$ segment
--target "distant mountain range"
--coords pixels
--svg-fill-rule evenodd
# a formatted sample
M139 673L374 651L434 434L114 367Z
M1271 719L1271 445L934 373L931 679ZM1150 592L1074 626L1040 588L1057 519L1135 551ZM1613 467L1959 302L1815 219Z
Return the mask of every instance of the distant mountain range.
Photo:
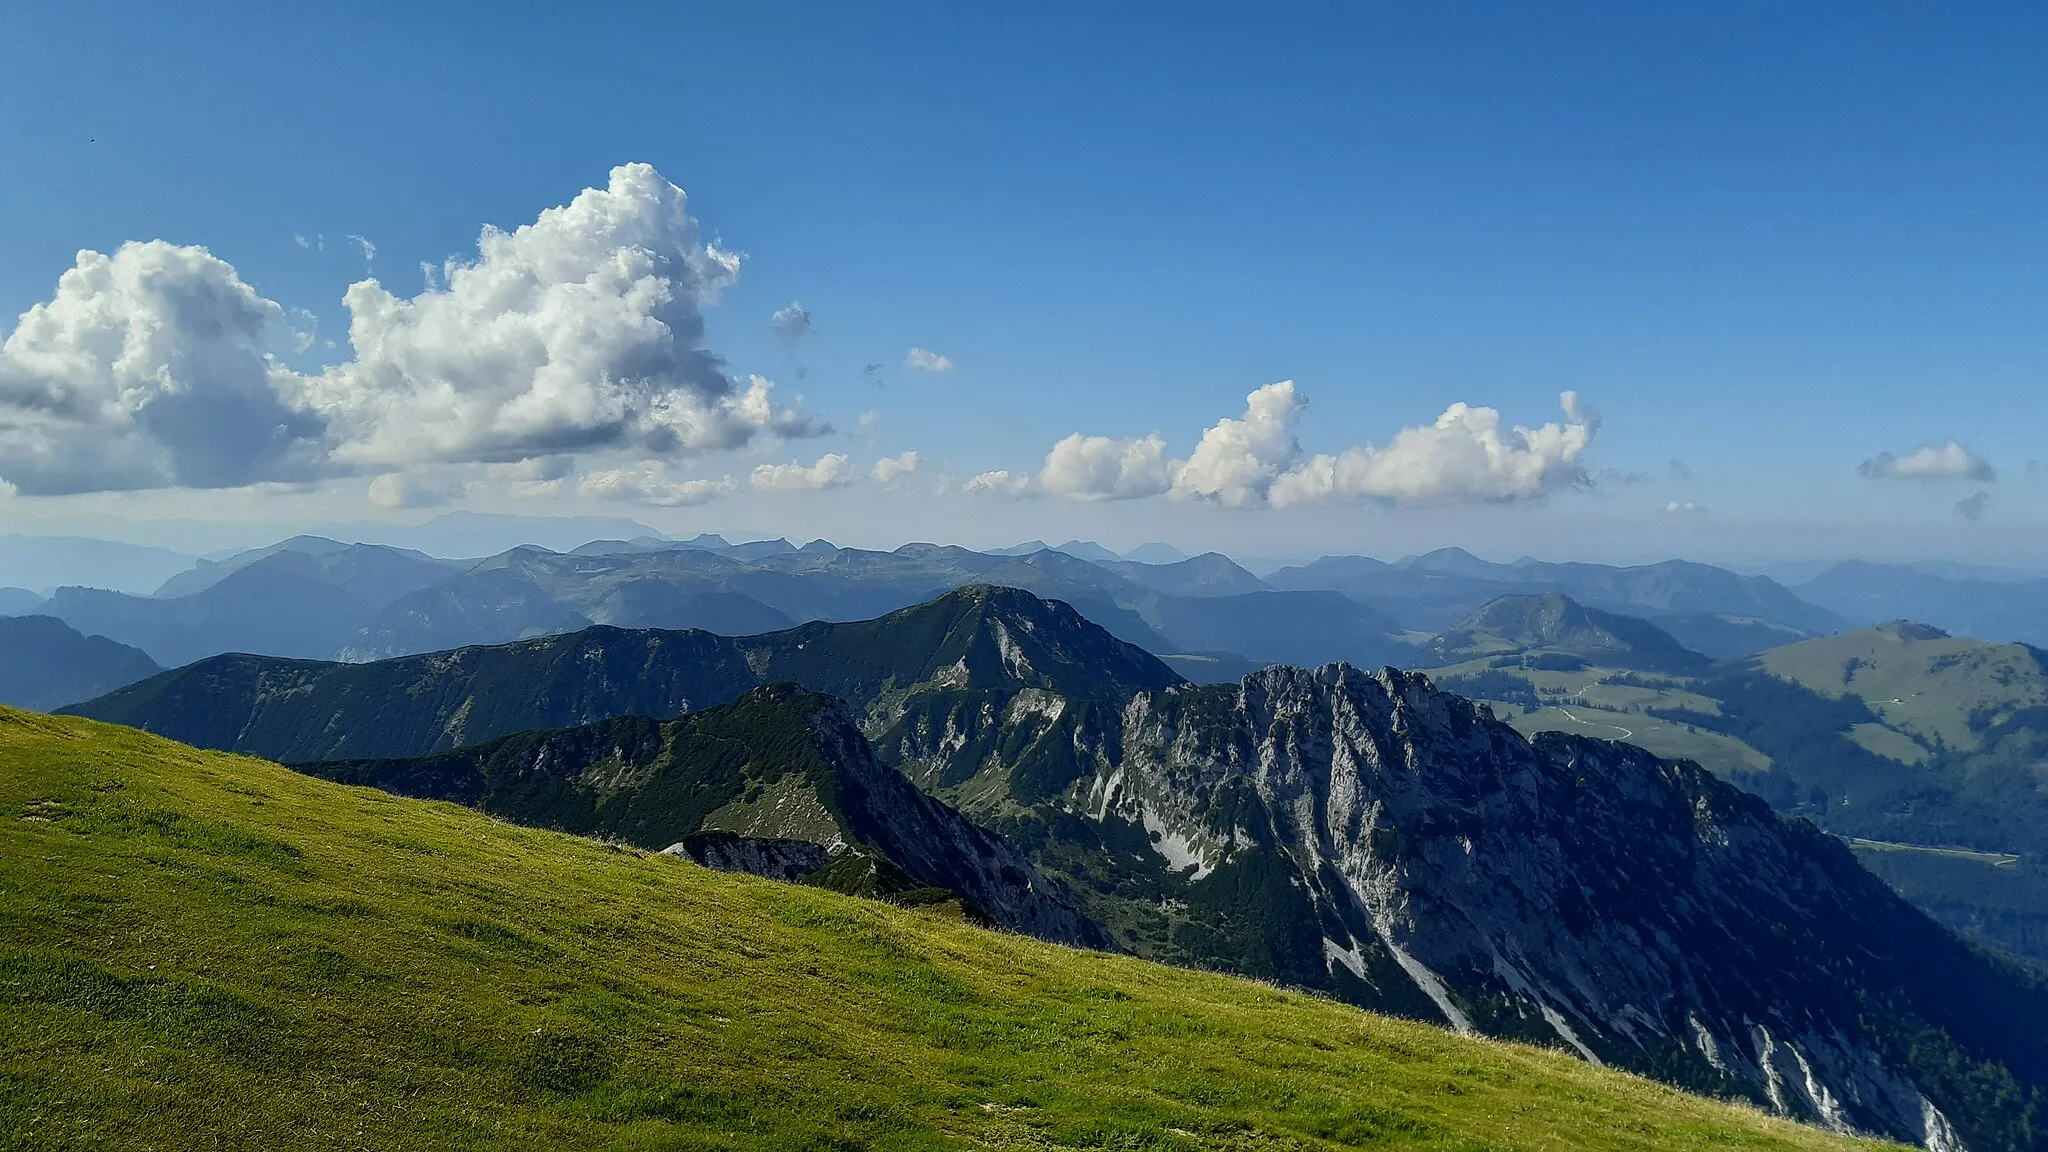
M462 566L411 552L374 545L339 545L315 538L297 538L244 563L231 561L205 566L167 581L172 590L187 593L159 598L81 587L58 587L38 611L63 620L82 632L106 636L141 649L162 665L175 666L227 651L324 658L342 650L383 608L404 595L451 578Z
M1148 564L1076 540L1056 549L986 553L923 543L883 552L772 540L735 544L715 535L676 540L644 535L589 541L566 553L525 546L477 560L443 560L418 551L306 537L191 565L144 596L78 586L59 587L45 601L29 591L0 598L0 611L42 612L148 652L159 664L176 665L224 652L367 660L576 631L596 624L753 634L812 620L865 620L975 582L1020 587L1068 602L1119 637L1174 661L1197 679L1230 678L1271 662L1313 666L1338 659L1363 666L1427 663L1429 637L1501 596L1556 592L1594 609L1650 619L1690 649L1718 658L1737 656L1846 626L1840 618L1768 580L1681 561L1636 568L1534 563L1494 564L1453 549L1389 564L1361 557L1332 557L1261 578L1217 552ZM1132 551L1168 560L1152 547Z
M973 587L871 621L811 624L777 633L735 638L699 631L627 630L602 625L571 634L365 663L315 662L235 654L216 657L152 677L66 711L167 735L182 742L292 762L424 755L532 729L566 727L626 715L670 717L732 701L756 686L789 680L866 706L900 685L953 681L964 689L1053 689L1091 698L1118 698L1179 683L1181 678L1143 650L1108 636L1064 603L1042 601L1019 590Z
M74 701L95 697L157 673L160 666L141 651L98 635L86 636L53 617L29 615L0 618L0 704L34 710L49 710Z
M2048 578L1984 578L1965 569L1951 576L1910 566L1850 562L1836 565L1797 587L1798 595L1859 624L1905 619L1933 625L1953 634L2048 645Z
M1072 895L1074 912L1116 949L1246 973L1487 1035L1533 1040L1831 1127L1876 1132L1940 1147L2027 1147L2048 1080L2048 990L1960 944L1862 870L1841 844L1700 771L1619 743L1549 732L1533 740L1415 673L1270 667L1235 685L1195 686L1070 608L1018 590L975 586L879 619L739 638L597 629L571 636L355 666L230 657L171 672L76 710L202 743L306 759L361 746L384 761L306 766L319 774L475 804L514 819L683 845L734 866L793 873L834 838L919 883L955 891L994 918L1020 890ZM1482 613L1487 636L1590 651L1665 651L1666 643L1576 604L1539 596ZM929 867L865 828L945 826L906 791L842 822L831 808L869 756L1002 839L999 851L957 826ZM592 725L438 753L435 749L565 720ZM702 722L612 722L606 714L687 709ZM848 701L845 720L795 690L756 687L780 679ZM836 741L828 772L807 756ZM793 753L811 774L774 766Z
M1669 757L1694 759L1791 812L1851 839L1864 862L1945 922L1981 941L2048 965L2048 795L2041 766L2048 763L2048 654L2028 646L1955 638L1929 626L1895 623L1778 646L1753 657L1711 664L1645 621L1605 614L1548 594L1498 600L1439 637L1429 653L1444 665L1432 672L1444 688L1490 703L1527 735L1558 731L1622 738Z
M78 537L13 534L0 534L0 586L39 592L59 585L78 584L144 594L195 562L195 556L163 548L149 547Z
M46 598L40 594L25 589L0 587L0 617L30 615L40 608Z
M1488 562L1460 549L1448 548L1391 564L1358 556L1326 557L1308 565L1280 569L1265 580L1274 588L1335 590L1374 606L1407 628L1431 633L1451 626L1479 606L1500 596L1549 591L1564 593L1585 606L1648 618L1675 631L1693 631L1713 656L1746 654L1750 642L1782 641L1787 631L1802 636L1828 633L1846 627L1846 621L1830 609L1805 601L1766 576L1746 576L1707 565L1677 560L1636 567L1521 561L1511 565Z

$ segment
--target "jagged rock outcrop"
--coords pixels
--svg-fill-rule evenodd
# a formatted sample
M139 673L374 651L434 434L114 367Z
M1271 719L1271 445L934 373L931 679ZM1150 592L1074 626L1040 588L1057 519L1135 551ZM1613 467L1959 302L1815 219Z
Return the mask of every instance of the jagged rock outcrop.
M1548 734L1533 742L1419 675L1329 665L1316 671L1271 667L1235 686L1185 687L1134 695L1106 739L1075 757L1088 770L1024 816L994 821L1049 869L1072 879L1126 948L1322 988L1353 1002L1438 1020L1460 1030L1535 1041L1836 1129L1884 1134L1938 1149L2032 1147L2048 1070L2048 999L2039 985L1968 950L1862 870L1843 845L1687 763L1668 763L1630 745ZM977 745L930 741L908 763L928 777L976 780L986 798L1009 766L992 737ZM1035 733L1051 703L1038 701L1024 725ZM1148 923L1141 908L1169 909Z
M802 840L774 839L742 836L724 831L695 834L663 850L665 854L686 856L699 864L716 870L747 873L786 882L797 882L826 868L832 861L831 851L824 845Z

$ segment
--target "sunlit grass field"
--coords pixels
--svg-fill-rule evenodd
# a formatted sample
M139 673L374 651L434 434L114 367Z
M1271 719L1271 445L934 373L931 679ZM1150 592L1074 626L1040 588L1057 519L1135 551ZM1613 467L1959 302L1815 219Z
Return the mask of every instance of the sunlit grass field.
M1239 980L1051 946L924 913L699 868L685 861L497 823L460 808L328 784L262 761L195 750L130 730L0 709L0 1149L1328 1149L1837 1149L1868 1147L1529 1048L1480 1041Z

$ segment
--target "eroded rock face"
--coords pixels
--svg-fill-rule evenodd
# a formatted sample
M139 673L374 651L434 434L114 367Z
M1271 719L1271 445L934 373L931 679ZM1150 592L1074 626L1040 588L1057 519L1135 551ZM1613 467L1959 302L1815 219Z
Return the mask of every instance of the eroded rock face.
M787 882L796 882L827 867L832 862L832 854L825 845L799 840L761 838L714 832L694 835L663 850L666 854L686 856L702 866L722 871L747 873Z
M1051 838L1008 824L1020 842L1041 842L1040 865L1066 869L1057 830L1084 820L1127 874L1094 879L1091 911L1108 924L1129 920L1100 910L1149 883L1146 898L1190 907L1165 946L1127 935L1124 946L1320 987L1356 1003L1431 1018L1462 1031L1542 1042L1708 1093L1748 1097L1767 1109L1835 1129L1883 1134L1942 1149L2013 1147L2013 1129L1941 1068L1973 1068L2026 1096L2046 1065L2038 1022L2048 1021L2041 992L1971 953L1863 871L1842 845L1687 763L1666 762L1630 745L1548 734L1533 742L1419 675L1330 665L1316 671L1271 667L1234 686L1182 687L1134 696L1098 746L1073 731L1063 751L1084 770L1039 815ZM1028 748L1029 740L961 740L957 723L904 761L928 778L985 783L1004 769L992 747ZM1036 705L1018 718L1039 739L1059 730ZM951 765L948 755L979 747L982 761ZM2031 1038L2014 1014L2037 1022Z
M920 790L900 773L879 761L862 733L855 714L837 699L814 695L808 723L819 752L831 767L835 788L832 800L853 840L873 847L898 869L923 884L949 889L967 898L996 924L1044 939L1087 946L1102 946L1107 938L1075 908L1064 891L1041 875L1031 861L1003 838L963 817L958 811Z

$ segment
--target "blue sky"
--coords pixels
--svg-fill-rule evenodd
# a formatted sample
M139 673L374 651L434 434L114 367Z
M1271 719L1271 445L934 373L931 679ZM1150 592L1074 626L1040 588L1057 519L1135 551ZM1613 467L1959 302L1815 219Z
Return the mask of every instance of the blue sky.
M420 262L475 256L479 227L518 228L632 160L684 189L705 240L746 254L739 277L703 310L707 345L737 378L759 373L836 433L665 457L666 479L740 477L719 499L685 505L533 495L481 481L394 509L364 499L372 474L413 464L321 465L284 486L218 490L136 483L0 501L0 525L90 514L283 523L429 515L439 508L627 514L668 530L820 534L854 543L1085 536L1284 554L1461 544L1488 555L1958 555L2046 564L2048 395L2048 9L2026 5L1396 6L1047 5L997 12L962 5L613 7L593 15L540 7L359 5L294 12L251 6L47 6L18 13L0 55L0 317L49 301L77 251L153 239L207 248L264 299L318 315L312 347L279 354L304 373L352 359L341 293L367 271L353 234L376 245L368 270L401 299L424 291ZM1280 508L1171 491L1123 499L1062 499L1040 476L1052 445L1075 432L1123 441L1160 433L1168 469L1259 386L1291 378L1308 403L1291 427L1304 457L1389 441L1459 402L1498 409L1507 425L1555 422L1568 388L1601 417L1589 447L1527 492L1355 497ZM1997 474L1867 478L1859 462L1951 439ZM858 483L793 494L746 484L758 463L812 462L839 452ZM992 469L1037 477L1044 491L1010 499L938 490ZM815 318L807 339L778 339L767 317L795 299ZM645 450L577 458L575 475L644 464ZM868 466L916 450L917 473L883 487ZM952 372L905 369L912 346L944 354ZM1978 490L1990 493L1975 521L1953 511Z

